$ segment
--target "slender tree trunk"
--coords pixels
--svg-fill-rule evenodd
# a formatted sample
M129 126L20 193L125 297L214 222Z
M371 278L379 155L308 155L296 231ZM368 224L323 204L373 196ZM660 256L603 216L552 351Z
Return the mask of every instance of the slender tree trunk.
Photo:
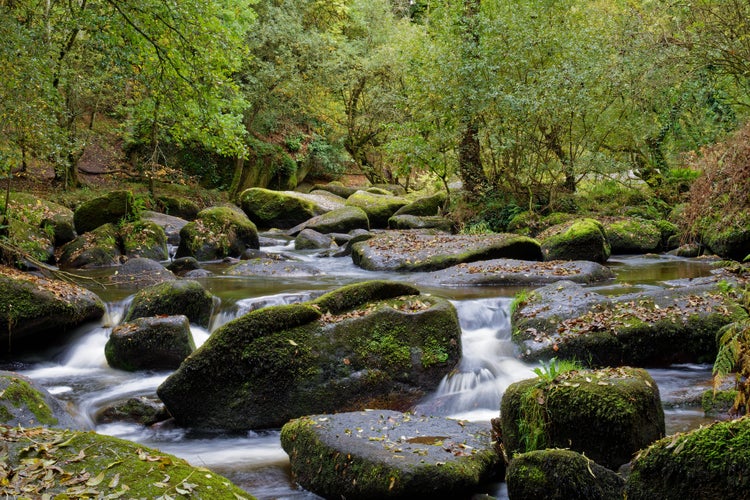
M472 198L479 198L488 190L489 183L485 173L481 157L481 146L479 136L479 129L476 114L476 103L467 96L464 100L466 108L463 112L462 123L463 131L458 150L458 158L459 174L464 184L464 188ZM460 21L463 33L463 56L467 61L475 61L480 57L478 52L480 40L478 21L478 16L480 8L480 0L464 0L463 19ZM468 69L464 69L463 93L467 91L472 84ZM476 66L470 63L469 67Z

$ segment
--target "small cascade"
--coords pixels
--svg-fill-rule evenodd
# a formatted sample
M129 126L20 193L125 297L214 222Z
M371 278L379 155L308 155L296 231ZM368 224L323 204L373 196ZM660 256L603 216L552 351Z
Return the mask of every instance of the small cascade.
M221 311L213 317L210 330L213 331L227 323L249 312L269 306L284 305L299 303L310 300L314 297L313 292L300 292L298 293L283 293L260 297L249 298L241 300Z
M444 378L434 395L416 409L421 412L444 415L472 420L487 420L498 416L501 397L508 385L516 381L533 376L532 368L516 359L514 347L511 339L510 315L509 310L511 298L493 298L452 302L457 310L462 331L462 359L456 371Z

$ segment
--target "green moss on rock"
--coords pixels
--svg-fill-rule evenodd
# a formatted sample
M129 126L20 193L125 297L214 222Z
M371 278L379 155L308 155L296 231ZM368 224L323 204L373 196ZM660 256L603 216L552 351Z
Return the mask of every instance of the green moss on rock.
M6 267L0 266L0 353L15 353L35 348L39 349L45 347L49 341L61 342L69 331L83 323L101 318L105 311L104 303L93 293L70 283L42 278Z
M553 227L544 231L538 238L541 242L541 247L546 261L559 260L589 260L601 263L606 262L611 252L605 231L601 223L593 219L578 219Z
M382 299L400 289L412 293L413 289L396 284L364 283L336 291L310 303L266 308L251 312L221 327L158 388L159 395L175 418L184 425L241 429L279 426L291 418L314 413L378 407L401 409L409 407L438 385L441 379L454 368L460 357L460 329L455 309L444 299L411 295ZM199 393L203 404L198 407L192 403Z
M91 231L105 224L116 224L126 218L133 217L136 212L133 193L127 190L117 190L85 202L74 211L74 222L77 233L81 234Z
M534 378L511 384L502 398L501 409L503 444L509 454L531 451L537 447L565 447L582 453L606 467L615 468L629 461L633 453L663 436L665 431L664 416L657 385L645 370L633 368L620 368L591 371L587 370L568 372L547 383ZM529 440L528 435L530 429L541 429L543 436L539 439Z
M655 222L649 220L633 218L628 218L624 219L618 219L603 225L611 248L611 253L622 253L626 254L639 253L647 253L657 251L660 247L662 240L662 232Z
M581 454L565 449L549 449L534 451L516 456L509 463L506 479L508 487L508 496L510 500L566 500L575 499L598 500L611 500L623 497L625 481L622 477Z
M632 469L626 483L626 493L629 500L654 499L675 500L687 498L715 499L742 498L750 487L750 418L746 417L733 421L716 423L688 433L672 435L660 440L639 453L632 462Z
M294 479L305 488L326 498L356 498L364 500L386 498L403 499L458 498L467 496L501 471L500 459L491 445L489 429L477 424L436 417L418 416L390 411L371 411L307 416L289 422L281 429L281 445L289 455Z
M371 228L387 228L389 218L393 216L399 209L408 204L408 200L398 196L394 196L390 194L380 194L363 191L358 191L347 198L346 204L352 206L361 208L367 215Z
M162 315L172 316L177 315L184 315L193 323L206 327L209 323L214 304L214 296L204 289L200 283L192 280L174 280L158 284L139 291L134 297L122 322L128 322L138 318Z
M207 469L192 466L182 459L141 445L91 432L77 432L35 428L15 428L0 426L0 438L3 442L6 455L0 469L11 479L1 486L3 494L16 498L43 498L47 496L57 498L144 498L186 497L198 499L253 499L251 495L234 485L227 479Z
M200 212L195 221L186 224L180 231L180 242L175 257L194 257L200 261L221 259L228 256L238 257L248 248L259 249L259 239L256 226L238 209L231 207L211 207Z
M239 204L251 221L263 228L272 228L287 229L295 226L315 216L323 214L326 210L304 195L300 193L285 191L277 191L261 188L251 188L242 192L239 197Z
M121 253L119 232L114 224L104 224L76 238L62 247L58 259L60 267L67 268L92 268L119 266Z
M160 261L169 259L167 247L167 237L163 228L155 223L150 221L138 220L140 221L130 222L122 225L119 232L122 242L125 255L130 258L135 257L140 257Z

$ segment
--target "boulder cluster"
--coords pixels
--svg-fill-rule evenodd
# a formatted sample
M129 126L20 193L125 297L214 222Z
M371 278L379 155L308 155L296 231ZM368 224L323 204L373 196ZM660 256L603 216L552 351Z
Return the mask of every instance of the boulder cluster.
M184 427L235 431L281 428L281 445L289 455L294 481L325 498L424 498L466 496L495 481L506 479L509 498L679 498L691 490L703 498L731 497L750 478L750 421L743 419L667 437L658 386L643 368L671 363L712 361L716 354L716 332L743 314L722 290L728 276L681 281L621 295L601 294L584 286L615 277L605 263L613 253L662 251L675 246L673 227L633 218L608 219L570 218L532 231L484 235L456 234L453 223L440 215L443 195L414 198L392 186L355 190L329 184L306 194L251 188L240 194L236 204L201 208L183 200L160 200L167 213L143 211L129 191L116 191L82 204L75 210L14 197L17 206L42 207L26 224L35 246L22 267L43 272L45 261L65 269L116 267L110 283L135 292L120 324L113 326L104 352L109 366L122 370L167 370L172 372L158 388L159 401L136 399L115 403L100 418L129 418L147 425L167 417ZM456 370L461 356L461 329L454 306L445 299L420 292L420 287L484 285L523 286L512 307L513 340L520 360L542 364L537 377L512 384L504 394L495 422L483 424L410 413L416 404ZM321 274L318 268L278 252L263 251L281 240L321 257L348 258L363 270L398 273L398 281L372 280L345 286L305 301L253 310L215 329L204 345L196 347L190 325L209 329L218 301L199 281L222 261L225 276L306 277ZM75 326L102 318L106 307L94 293L80 286L3 266L0 270L0 350L5 355L63 343ZM0 373L0 430L12 443L42 442L10 426L79 427L81 423L46 392L15 373ZM171 475L175 491L211 490L219 496L240 495L227 481L192 483L188 469ZM65 434L66 439L113 450L125 445ZM13 444L7 467L22 467L24 458ZM139 450L163 464L178 467L177 459ZM93 487L105 480L97 477L79 481ZM71 493L50 487L41 494ZM150 496L145 482L138 496Z

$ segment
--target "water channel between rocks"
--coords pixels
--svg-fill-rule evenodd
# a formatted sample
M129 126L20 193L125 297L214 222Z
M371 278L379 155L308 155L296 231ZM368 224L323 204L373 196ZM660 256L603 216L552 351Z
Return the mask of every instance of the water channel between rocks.
M533 366L517 361L510 337L509 305L518 288L483 287L479 288L422 289L424 293L438 294L450 299L457 309L462 328L463 357L456 373L443 381L438 389L416 408L420 412L485 422L498 415L501 395L512 382L533 376ZM195 465L204 466L226 476L259 499L310 499L319 497L297 488L290 482L287 457L279 445L279 431L264 431L236 434L199 432L173 427L144 428L133 424L115 423L96 426L96 431L141 443L184 458ZM91 286L108 304L108 313L101 323L82 328L67 347L53 354L53 361L26 360L19 371L41 383L93 424L97 412L109 403L134 396L155 396L156 388L169 373L128 373L108 368L103 350L112 325L118 323L134 290L104 289ZM409 282L409 275L367 272L355 267L349 259L317 258L310 254L295 253L288 245L263 249L292 254L319 268L324 274L310 278L242 278L220 276L222 264L211 266L217 276L201 279L202 284L221 299L221 306L214 316L210 330L246 312L263 306L301 301L339 286L369 279L390 279ZM617 281L596 288L602 293L619 294L653 286L667 280L704 276L710 273L710 264L704 261L652 255L636 257L615 256L608 264L617 272ZM649 370L659 386L665 406L668 433L687 430L707 422L699 407L681 407L679 402L695 396L710 385L710 365L681 365ZM209 331L193 326L192 331L198 345L209 337ZM485 493L507 499L504 485L500 484Z

